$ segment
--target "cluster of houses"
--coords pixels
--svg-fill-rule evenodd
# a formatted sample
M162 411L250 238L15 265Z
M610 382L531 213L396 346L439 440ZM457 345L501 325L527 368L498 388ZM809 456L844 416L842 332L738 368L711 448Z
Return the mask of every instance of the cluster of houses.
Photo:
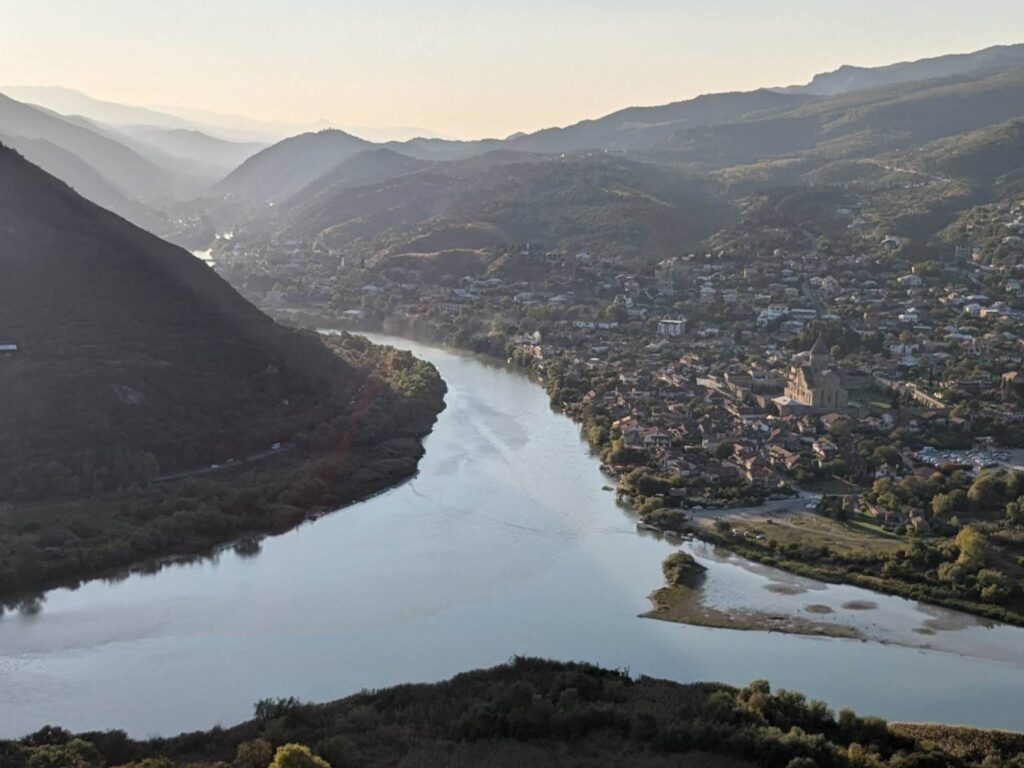
M884 439L898 427L908 433L971 429L982 418L1005 425L1024 421L1019 393L1024 311L1024 206L1013 204L999 209L1001 232L994 243L953 245L925 263L907 260L902 237L865 231L853 250L823 252L816 248L722 249L665 258L652 267L631 266L611 255L543 251L535 245L511 248L497 269L439 277L404 269L366 269L366 262L286 244L274 259L261 252L244 260L236 243L224 244L235 264L250 264L242 283L265 306L296 306L363 323L377 319L417 328L430 324L435 338L444 338L455 327L491 337L503 334L510 350L542 370L555 363L581 394L568 410L597 409L608 416L617 439L646 451L655 470L714 483L738 481L769 491L784 488L802 470L844 465L849 476L866 479L914 471L913 460L896 466L866 467L850 434ZM851 231L867 230L862 215L850 209ZM974 405L965 415L953 407L966 396ZM835 355L828 339L845 339Z

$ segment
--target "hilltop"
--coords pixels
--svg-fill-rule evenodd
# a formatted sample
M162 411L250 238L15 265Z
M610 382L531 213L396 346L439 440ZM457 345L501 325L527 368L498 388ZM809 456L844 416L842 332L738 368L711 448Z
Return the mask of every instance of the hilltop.
M274 764L314 767L437 766L634 766L646 768L680 765L714 768L794 768L871 766L897 768L996 768L1020 766L1021 735L936 726L891 726L882 720L844 710L837 716L824 705L793 692L774 691L762 680L740 689L718 684L679 684L586 665L519 658L504 666L461 674L448 681L431 685L406 685L364 693L323 705L302 704L290 698L257 703L254 719L238 726L135 742L118 731L74 735L51 726L18 742L0 743L0 754L14 767L56 764L61 758L74 765L176 768L233 764L239 768L266 768L274 757L291 754L294 761Z
M338 164L371 147L371 143L336 129L329 129L314 133L308 133L286 139L263 150L248 159L213 188L212 192L254 201L275 202L285 199L317 179Z
M733 219L729 205L715 197L713 188L668 169L605 155L554 157L502 151L464 160L430 164L418 161L395 162L392 153L388 165L399 168L383 180L338 184L327 178L291 197L262 223L278 236L314 242L319 250L363 256L376 265L440 271L471 272L487 269L497 255L519 243L542 242L568 249L588 247L619 254L621 259L664 257L680 247L690 247ZM245 236L259 239L267 230L253 229Z

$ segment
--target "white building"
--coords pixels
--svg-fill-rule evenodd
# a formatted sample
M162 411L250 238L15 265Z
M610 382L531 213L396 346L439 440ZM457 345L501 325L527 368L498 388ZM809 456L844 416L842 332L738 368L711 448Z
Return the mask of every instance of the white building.
M659 336L668 337L678 337L683 335L686 330L686 319L663 319L658 322L657 332Z
M760 311L757 317L757 324L762 327L766 326L788 315L789 311L788 307L781 305L773 304Z

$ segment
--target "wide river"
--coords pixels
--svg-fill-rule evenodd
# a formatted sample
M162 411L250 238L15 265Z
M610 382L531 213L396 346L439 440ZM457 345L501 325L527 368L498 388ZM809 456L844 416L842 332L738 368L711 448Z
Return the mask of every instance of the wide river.
M780 576L696 546L690 548L709 566L708 596L720 604L788 610L785 601L841 606L852 598L875 600L877 610L860 612L862 625L887 643L690 627L638 618L649 606L646 595L661 584L660 564L673 544L635 531L635 521L602 486L609 484L570 420L551 411L544 391L525 377L479 360L397 339L387 340L435 363L448 383L447 407L426 443L426 453L416 478L379 496L263 542L260 554L244 556L228 549L215 558L51 592L37 611L9 612L0 619L0 736L18 736L49 722L74 729L123 728L133 735L167 734L245 720L257 699L281 695L319 701L402 681L434 681L464 670L503 662L517 654L587 661L681 681L707 680L743 684L760 677L841 706L893 719L955 722L1024 730L1024 630L986 626L859 590L803 583L809 595L771 588ZM912 635L944 651L892 644ZM938 631L923 629L930 616Z

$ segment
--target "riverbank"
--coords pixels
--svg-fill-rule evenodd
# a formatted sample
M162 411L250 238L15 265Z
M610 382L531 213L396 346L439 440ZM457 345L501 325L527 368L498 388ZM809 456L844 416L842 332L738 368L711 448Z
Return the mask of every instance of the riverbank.
M365 499L413 476L424 451L422 444L444 406L445 385L434 368L408 354L341 339L339 352L362 371L364 380L348 408L296 438L296 447L253 463L235 462L215 474L160 481L95 495L0 508L0 551L14 552L10 559L0 559L0 605L28 607L46 589L77 585L92 578L115 578L134 570L151 572L180 559L208 555L233 542L281 533L334 509Z

